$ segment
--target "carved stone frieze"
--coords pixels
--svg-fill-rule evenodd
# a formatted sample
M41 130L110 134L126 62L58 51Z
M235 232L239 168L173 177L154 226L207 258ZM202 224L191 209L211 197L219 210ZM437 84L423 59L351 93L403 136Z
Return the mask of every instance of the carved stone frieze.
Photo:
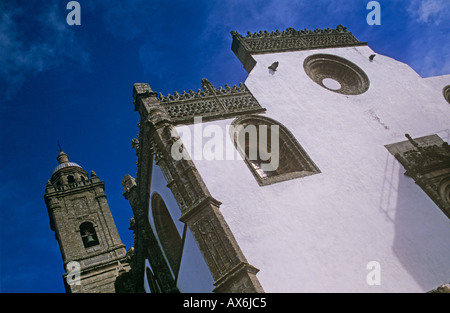
M288 28L284 31L277 30L269 33L268 31L261 31L253 33L250 32L244 37L236 31L232 31L233 40L239 40L245 47L249 53L258 54L270 52L274 52L298 50L303 50L321 48L326 48L338 46L357 45L364 45L367 43L362 43L350 32L343 25L338 25L335 30L330 28L322 29L317 29L313 31L307 29L303 30L296 30L293 28Z
M323 29L317 29L313 31L309 30L296 30L293 28L288 28L284 31L277 30L273 32L263 31L252 33L248 31L245 37L235 31L230 32L233 39L232 46L232 50L244 66L249 73L256 63L250 55L254 54L275 53L279 52L305 50L340 47L366 45L368 43L361 42L350 32L343 25L339 25L334 29L329 28Z
M189 92L183 91L183 93L174 92L174 94L169 94L165 96L160 93L158 98L161 105L166 111L170 117L173 125L184 124L192 124L195 116L201 116L204 121L208 120L226 118L244 114L260 112L264 111L245 85L241 83L232 87L225 85L225 88L221 87L217 90L205 77L201 82L202 90L200 89L196 92L189 90Z

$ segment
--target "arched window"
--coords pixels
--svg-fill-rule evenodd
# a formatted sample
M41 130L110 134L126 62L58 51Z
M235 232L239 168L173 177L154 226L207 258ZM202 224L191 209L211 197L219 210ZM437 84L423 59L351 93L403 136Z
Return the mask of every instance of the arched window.
M70 184L75 183L75 181L74 176L70 175L67 176L68 182Z
M180 235L170 214L164 201L160 195L156 193L154 193L151 200L151 208L157 234L169 263L175 275L177 275L180 263L181 257L182 240Z
M99 244L98 238L96 234L96 232L92 223L88 222L85 222L80 225L80 232L83 244L85 248L88 248Z
M256 116L251 116L241 117L235 120L230 128L230 134L236 147L255 177L259 185L267 185L283 181L319 173L321 172L288 129L276 121L266 117Z
M150 290L150 293L161 293L161 290L156 279L153 274L152 270L148 267L146 267L146 275L148 286Z

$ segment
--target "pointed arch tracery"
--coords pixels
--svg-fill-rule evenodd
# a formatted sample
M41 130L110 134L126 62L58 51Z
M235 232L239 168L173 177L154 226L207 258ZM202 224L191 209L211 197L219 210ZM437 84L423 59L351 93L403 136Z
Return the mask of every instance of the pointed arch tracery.
M321 172L289 130L282 124L270 118L258 115L239 117L234 120L230 129L230 135L237 149L245 161L259 185L263 186L283 181L315 174Z

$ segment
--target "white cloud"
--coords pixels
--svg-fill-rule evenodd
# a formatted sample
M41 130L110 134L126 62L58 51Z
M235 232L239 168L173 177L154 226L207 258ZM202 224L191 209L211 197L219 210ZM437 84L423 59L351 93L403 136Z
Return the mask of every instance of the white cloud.
M8 86L0 90L1 96L5 99L10 99L24 83L28 76L60 66L68 61L82 67L87 67L89 60L89 52L76 40L73 32L66 23L65 11L53 2L53 4L22 9L13 6L9 6L4 3L0 4L0 82Z
M408 48L404 51L407 55L406 60L422 77L426 77L449 74L450 72L450 42L448 39L448 33L450 30L450 21L448 17L450 14L450 0L412 0L406 8L409 19L406 29L409 31L404 35L410 38Z
M450 45L445 43L439 44L443 38L430 34L427 39L422 38L417 40L413 40L410 45L410 49L411 53L409 53L408 62L413 68L417 70L422 77L428 77L449 74L450 72L450 66L449 51Z
M412 0L409 5L408 10L409 13L412 18L421 23L428 24L434 24L438 25L444 22L448 22L448 18L450 11L450 0Z

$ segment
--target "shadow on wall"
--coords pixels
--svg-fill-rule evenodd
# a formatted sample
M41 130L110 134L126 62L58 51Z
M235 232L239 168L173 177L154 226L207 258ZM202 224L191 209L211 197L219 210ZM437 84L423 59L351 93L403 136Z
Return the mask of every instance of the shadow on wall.
M396 205L390 206L395 208L395 218L392 212L386 212L394 222L395 236L392 248L395 254L403 266L410 274L425 292L450 281L450 240L450 221L440 209L412 179L404 174L405 171L392 155L388 159L398 163L392 165L392 173L391 182L398 181L397 188L394 183L390 185L396 195Z

